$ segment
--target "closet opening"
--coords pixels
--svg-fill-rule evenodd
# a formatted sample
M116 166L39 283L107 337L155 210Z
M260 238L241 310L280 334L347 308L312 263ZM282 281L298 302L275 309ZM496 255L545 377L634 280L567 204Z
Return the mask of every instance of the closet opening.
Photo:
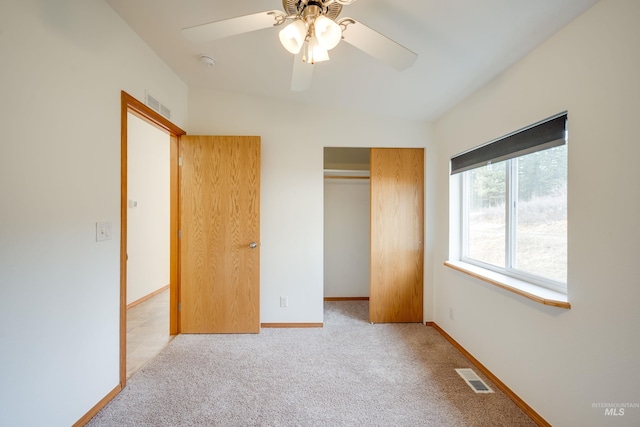
M370 167L370 148L324 147L324 293L325 301L356 300L368 300L370 289L370 185L369 177Z

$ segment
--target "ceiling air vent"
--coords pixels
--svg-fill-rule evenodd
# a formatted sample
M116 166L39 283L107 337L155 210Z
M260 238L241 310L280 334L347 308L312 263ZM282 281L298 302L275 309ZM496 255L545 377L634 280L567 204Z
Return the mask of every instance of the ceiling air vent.
M476 393L493 393L493 391L473 370L469 368L463 369L455 369L456 371L465 381L472 389Z
M164 105L158 100L146 92L146 105L166 118L170 120L171 118L171 111L168 107Z

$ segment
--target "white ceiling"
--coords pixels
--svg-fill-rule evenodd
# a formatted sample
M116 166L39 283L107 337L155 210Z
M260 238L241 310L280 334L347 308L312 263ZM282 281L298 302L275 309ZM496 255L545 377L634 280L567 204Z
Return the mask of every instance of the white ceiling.
M374 29L417 53L419 58L412 67L402 72L397 71L345 43L341 43L330 52L331 61L315 64L311 88L305 92L294 92L289 89L294 58L280 44L276 27L202 44L193 44L182 36L181 29L201 24L269 10L282 10L282 0L105 0L182 79L191 89L211 88L330 108L337 105L345 109L422 120L433 120L525 55L598 0L361 0L344 7L340 17L351 17ZM208 68L199 61L201 53L214 57L218 65Z

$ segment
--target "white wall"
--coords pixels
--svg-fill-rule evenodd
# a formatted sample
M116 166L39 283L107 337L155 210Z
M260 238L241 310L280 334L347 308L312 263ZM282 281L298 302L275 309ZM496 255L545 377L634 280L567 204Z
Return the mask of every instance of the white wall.
M261 322L323 322L323 147L426 147L429 143L429 127L424 123L357 114L337 109L333 111L281 104L259 98L190 87L188 129L189 134L248 135L261 135L262 141L261 211ZM289 296L289 308L279 308L279 296ZM425 316L430 316L431 301L429 302Z
M368 179L325 179L324 184L324 297L368 297L370 281L370 183Z
M434 135L439 150L435 207L439 226L436 238L434 303L435 321L554 426L640 425L640 409L626 409L623 417L604 417L604 408L592 408L593 403L640 403L640 342L638 338L640 289L637 270L640 236L640 192L637 188L640 126L640 3L636 0L602 0L522 60L434 123ZM569 147L569 211L568 290L572 308L568 310L544 306L458 273L441 265L448 255L448 160L455 154L552 115L568 109ZM449 307L454 308L454 321L448 318Z
M170 279L170 138L168 134L134 115L128 113L128 173L127 180L129 201L135 202L136 206L128 205L127 230L127 305L168 285Z
M141 100L147 88L173 110L176 124L181 125L186 115L187 87L102 0L1 0L0 5L0 122L3 133L0 149L0 312L0 425L41 426L70 426L119 384L119 342L120 91L124 90ZM96 221L111 221L112 240L97 243L95 237Z

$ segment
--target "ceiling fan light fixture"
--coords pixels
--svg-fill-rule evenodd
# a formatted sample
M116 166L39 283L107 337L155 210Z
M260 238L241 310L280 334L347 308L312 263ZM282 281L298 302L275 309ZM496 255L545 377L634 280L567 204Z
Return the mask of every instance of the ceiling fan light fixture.
M342 29L336 22L324 15L320 15L314 20L315 35L317 38L319 44L328 51L336 47L342 38Z
M305 47L305 51L303 57L303 61L311 64L315 64L317 62L321 62L329 60L329 56L328 52L324 47L319 44L318 40L314 34L312 34L307 43Z
M279 32L279 36L281 43L286 50L293 54L298 54L304 44L308 29L306 23L302 20L296 19Z

